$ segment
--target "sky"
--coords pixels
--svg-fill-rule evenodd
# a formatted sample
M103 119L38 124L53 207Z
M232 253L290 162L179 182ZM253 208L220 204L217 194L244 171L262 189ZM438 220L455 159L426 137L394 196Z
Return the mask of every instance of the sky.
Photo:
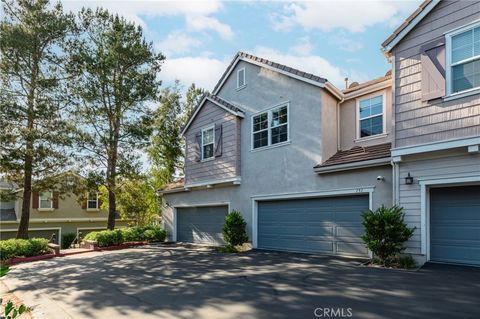
M345 76L351 81L361 82L384 75L390 66L380 51L381 43L421 4L420 0L389 1L385 0L361 0L353 1L331 0L305 1L180 1L118 1L62 0L64 9L76 11L85 6L93 8L101 6L142 26L147 40L152 42L156 50L161 51L166 57L160 76L164 86L169 86L177 79L186 87L192 83L211 91L236 53L243 51L326 78L338 87L343 89Z

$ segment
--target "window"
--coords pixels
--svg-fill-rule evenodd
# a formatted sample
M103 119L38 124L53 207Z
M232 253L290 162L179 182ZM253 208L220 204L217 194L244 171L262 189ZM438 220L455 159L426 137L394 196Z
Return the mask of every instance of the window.
M237 70L237 89L240 89L246 86L245 72L245 68L244 68Z
M379 95L368 99L360 100L358 103L358 115L359 121L358 138L362 138L380 134L384 132L383 117L383 95Z
M477 23L475 26L471 26L467 29L463 29L447 36L447 77L448 75L447 82L448 94L457 93L478 88L480 88L480 27Z
M202 160L204 160L209 159L214 157L214 128L213 126L202 130Z
M252 131L253 149L255 149L288 141L288 105L283 105L252 117Z
M52 202L53 193L50 191L46 191L48 192L42 192L39 196L39 208L42 209L52 209L53 207L53 200Z
M87 204L87 210L96 210L99 208L98 205L98 193L96 192L90 192L88 193Z

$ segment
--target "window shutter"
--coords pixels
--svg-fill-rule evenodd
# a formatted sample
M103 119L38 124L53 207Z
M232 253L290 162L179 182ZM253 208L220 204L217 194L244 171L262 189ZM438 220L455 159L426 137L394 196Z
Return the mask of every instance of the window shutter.
M86 208L87 210L87 207L88 193L87 196L85 199L82 199L81 206L81 208L85 210Z
M426 101L443 97L445 94L446 81L445 80L445 46L444 42L438 43L438 40L433 47L428 45L423 48L421 55L421 68L422 66L421 75L422 101Z
M98 207L96 208L101 209L102 201L98 196L97 201Z
M215 124L215 157L219 157L222 155L223 139L222 128L222 124Z
M194 155L194 159L196 162L200 162L201 160L201 142L202 134L201 132L197 132L195 136L195 143L193 147Z
M32 208L34 209L38 209L39 207L39 193L37 191L33 191L32 194Z
M58 192L53 192L52 199L52 206L54 209L58 209L59 207L59 196Z

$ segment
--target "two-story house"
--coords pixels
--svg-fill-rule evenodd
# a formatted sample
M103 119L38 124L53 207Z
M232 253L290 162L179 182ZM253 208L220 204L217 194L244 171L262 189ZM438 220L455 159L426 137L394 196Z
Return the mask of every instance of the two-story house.
M427 0L382 44L386 56L391 59L394 78L393 85L393 110L394 120L392 157L394 162L395 190L394 194L395 202L404 207L407 221L417 228L415 237L409 242L407 252L414 254L420 261L431 261L461 263L480 265L480 31L480 1L449 1Z
M106 229L107 223L108 211L101 208L101 203L97 192L92 192L85 196L85 199L81 200L74 194L63 194L61 195L54 191L33 191L31 197L30 221L29 226L29 238L38 237L51 239L53 234L55 242L61 245L65 234L77 234L81 232L83 236L90 232L95 230ZM22 195L22 189L12 183L0 181L0 191L12 195L0 201L0 240L15 238L17 233L18 228L21 215ZM121 220L118 214L115 226L122 227L126 226L128 221Z
M240 211L247 222L249 235L254 248L361 256L369 255L360 237L363 231L360 214L369 209L392 204L392 171L390 158L391 138L391 74L363 84L355 83L342 92L325 79L239 51L221 78L212 93L205 96L192 115L183 132L186 142L185 179L163 189L164 199L163 221L173 241L216 244L223 244L221 231L225 216L231 209Z

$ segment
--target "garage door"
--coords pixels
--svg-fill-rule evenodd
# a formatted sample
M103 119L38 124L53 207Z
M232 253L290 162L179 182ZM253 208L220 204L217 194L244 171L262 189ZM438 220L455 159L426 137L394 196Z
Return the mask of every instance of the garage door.
M430 260L435 261L480 265L480 186L464 186L460 187L434 188L430 190Z
M351 196L347 197L335 197L258 202L258 247L264 249L282 250L306 252L314 252L338 255L367 256L368 252L360 237L363 232L361 213L369 209L369 201L368 196Z
M228 206L210 206L208 207L199 207L177 208L177 241L184 242L204 244L215 245L223 245L224 243L222 232L225 217L228 212Z

